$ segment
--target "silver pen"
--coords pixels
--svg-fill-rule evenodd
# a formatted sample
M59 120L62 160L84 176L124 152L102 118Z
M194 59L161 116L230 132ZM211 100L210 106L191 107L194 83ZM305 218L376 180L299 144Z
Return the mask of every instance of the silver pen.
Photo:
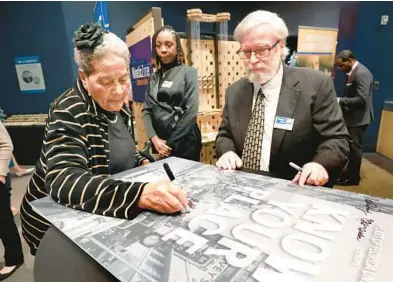
M299 166L292 162L289 163L290 166L298 171L302 172L302 168Z

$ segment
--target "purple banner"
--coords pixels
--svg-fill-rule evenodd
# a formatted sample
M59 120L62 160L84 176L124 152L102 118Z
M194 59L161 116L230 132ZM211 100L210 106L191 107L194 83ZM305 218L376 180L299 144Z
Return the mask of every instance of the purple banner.
M145 93L149 78L153 70L151 62L151 40L150 35L142 40L131 46L129 48L131 55L130 67L131 73L131 77L133 96L133 100L137 102L145 102Z

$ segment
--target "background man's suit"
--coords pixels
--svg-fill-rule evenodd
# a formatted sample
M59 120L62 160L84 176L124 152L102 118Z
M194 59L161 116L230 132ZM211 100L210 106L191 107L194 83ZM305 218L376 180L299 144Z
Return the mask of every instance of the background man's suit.
M372 100L373 77L370 71L365 66L360 63L359 62L348 78L344 93L344 97L340 98L339 103L341 107L346 125L353 141L351 145L351 149L347 171L346 175L347 179L351 180L354 184L358 184L360 177L360 170L363 148L362 146L364 133L367 127L374 119Z
M302 68L291 68L284 66L283 71L283 80L276 112L276 116L295 119L292 131L274 128L272 140L269 171L278 177L292 179L298 172L289 166L289 162L293 162L301 166L312 161L319 162L328 172L331 186L332 174L337 175L347 161L349 152L348 141L349 137L336 97L331 78L320 72L314 70ZM241 158L248 125L252 114L253 84L244 78L232 84L226 91L225 105L223 112L223 119L216 140L216 149L218 158L228 151L233 151Z

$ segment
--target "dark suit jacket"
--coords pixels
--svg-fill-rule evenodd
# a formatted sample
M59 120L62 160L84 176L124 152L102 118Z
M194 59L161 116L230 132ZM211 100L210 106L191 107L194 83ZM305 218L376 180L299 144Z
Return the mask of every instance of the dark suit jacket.
M344 118L346 123L347 127L354 127L358 126L367 125L371 123L374 119L373 107L372 103L373 81L373 76L369 70L363 65L360 62L357 67L353 71L351 75L348 79L344 92L344 97L340 98L340 102L339 103L343 111Z
M284 66L283 73L283 80L276 112L276 116L285 117L295 119L292 131L280 129L273 129L269 171L281 178L292 179L297 172L289 166L289 162L293 162L301 166L313 160L326 168L329 174L333 173L337 174L347 162L349 151L348 141L349 137L336 97L331 78L321 72L310 69L300 68L291 68ZM235 151L241 158L248 125L252 114L253 84L244 78L232 84L226 91L226 97L223 113L223 118L216 141L217 158L229 151Z

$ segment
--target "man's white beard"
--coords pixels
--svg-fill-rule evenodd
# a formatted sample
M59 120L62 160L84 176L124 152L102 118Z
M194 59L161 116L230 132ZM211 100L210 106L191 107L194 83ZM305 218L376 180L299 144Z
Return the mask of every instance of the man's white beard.
M275 73L273 73L262 71L253 71L249 69L246 70L246 75L249 81L253 83L256 83L263 84L267 82L274 77Z

